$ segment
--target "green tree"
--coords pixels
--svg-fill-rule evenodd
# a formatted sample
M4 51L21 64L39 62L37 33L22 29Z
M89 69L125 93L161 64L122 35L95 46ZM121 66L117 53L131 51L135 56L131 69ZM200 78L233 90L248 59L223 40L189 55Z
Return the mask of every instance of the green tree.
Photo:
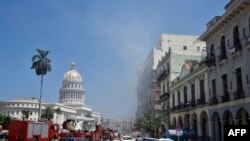
M53 119L54 115L52 109L49 107L47 107L43 113L42 112L41 118L44 119L50 120Z
M31 69L35 69L36 71L36 73L39 77L41 74L41 84L40 89L39 104L38 119L41 119L41 103L42 97L43 81L43 76L47 74L47 72L51 71L51 64L50 66L51 60L46 56L48 55L50 51L46 51L41 49L36 49L36 50L38 54L33 55L32 60L32 64Z
M22 113L22 120L27 120L29 117L30 116L32 115L32 112L28 110L23 110Z
M134 130L146 133L150 135L150 136L155 138L159 138L160 134L160 130L162 126L162 124L166 124L166 120L167 122L169 118L165 114L160 112L155 112L155 111L153 112L145 113L141 118L137 118L134 123L133 126L133 130Z
M7 116L0 114L0 125L2 125L5 129L7 127L9 122L12 118L12 117L8 115L9 116Z

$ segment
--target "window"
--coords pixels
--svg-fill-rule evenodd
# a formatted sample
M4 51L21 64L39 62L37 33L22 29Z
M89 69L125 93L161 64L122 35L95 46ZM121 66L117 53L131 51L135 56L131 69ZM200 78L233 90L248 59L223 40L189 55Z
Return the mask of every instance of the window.
M220 60L222 60L226 58L226 47L225 36L222 36L220 42Z
M197 50L197 52L200 52L200 47L198 45Z
M211 83L212 83L212 97L216 97L216 82L214 78Z
M205 91L204 80L202 80L204 79L200 80L200 99L205 102Z
M172 95L173 107L175 107L175 103L174 98L175 100L174 95L175 94Z
M237 68L235 71L236 79L236 89L238 92L242 92L243 91L243 87L242 78L241 68Z
M245 28L243 28L243 36L245 39L246 35Z
M180 104L180 91L178 91L178 107Z
M225 75L222 75L221 80L222 78L222 85L223 91L223 95L227 95L228 93L228 89L227 78L227 74L223 74Z
M210 47L210 51L209 56L210 59L215 59L214 51L214 47L213 43Z
M183 50L187 50L187 46L183 46Z
M215 65L215 57L214 50L214 46L213 43L210 47L209 53L208 56L209 62L208 63L208 67L210 67L214 65Z
M167 92L169 92L169 80L167 80Z
M195 85L193 83L191 86L191 91L192 101L195 101Z
M164 94L165 92L165 83L163 83L163 90L162 90Z
M247 84L249 84L249 78L247 74L246 77Z
M187 98L187 87L185 86L183 90L184 94L184 104L188 103Z
M240 37L239 33L239 29L237 25L236 25L233 30L233 43L235 51L236 53L236 51L240 51L241 49Z

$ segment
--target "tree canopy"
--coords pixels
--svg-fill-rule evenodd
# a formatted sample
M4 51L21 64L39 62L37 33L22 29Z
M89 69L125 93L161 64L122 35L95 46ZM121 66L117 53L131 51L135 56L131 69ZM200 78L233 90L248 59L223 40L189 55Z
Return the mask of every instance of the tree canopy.
M9 122L9 121L13 118L8 115L9 116L7 116L0 114L0 126L1 124L4 128L7 127Z
M43 119L49 120L53 119L54 115L52 109L49 107L48 106L42 114L41 117Z
M51 64L50 66L51 61L48 57L47 59L47 55L48 55L50 51L46 51L41 49L36 49L38 54L33 55L32 60L33 63L32 64L31 69L35 69L36 70L36 74L39 75L47 75L45 74L49 71L51 71Z
M165 114L160 112L156 112L155 111L147 113L146 113L140 118L136 119L133 125L133 130L149 134L150 136L155 138L159 137L162 131L162 125L168 125L168 123L169 117Z
M32 112L28 110L23 110L22 113L22 118L23 120L27 120L28 119L31 114L32 116Z

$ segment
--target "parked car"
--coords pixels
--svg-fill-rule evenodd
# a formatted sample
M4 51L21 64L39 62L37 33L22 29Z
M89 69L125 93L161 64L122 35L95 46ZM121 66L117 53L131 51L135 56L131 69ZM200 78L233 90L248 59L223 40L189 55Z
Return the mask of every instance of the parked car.
M159 141L175 141L169 138L160 138Z
M121 141L134 141L134 140L131 136L127 135L125 137L124 135L121 139Z

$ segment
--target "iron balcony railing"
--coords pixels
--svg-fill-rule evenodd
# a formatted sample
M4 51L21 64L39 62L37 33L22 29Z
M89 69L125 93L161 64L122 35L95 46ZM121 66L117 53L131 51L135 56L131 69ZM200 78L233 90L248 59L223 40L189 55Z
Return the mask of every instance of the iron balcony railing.
M203 98L199 98L201 99L197 99L197 105L201 105L205 104L205 99Z
M221 97L222 99L223 104L225 102L231 101L230 100L230 95L227 93L226 93Z
M215 57L207 57L204 59L204 63L209 67L211 67L215 65Z
M160 100L163 100L170 97L170 93L168 92L166 92L160 96Z
M211 98L210 101L210 105L215 105L219 103L219 101L217 97L215 96Z
M234 100L240 99L245 97L244 94L243 89L237 89L234 93Z

